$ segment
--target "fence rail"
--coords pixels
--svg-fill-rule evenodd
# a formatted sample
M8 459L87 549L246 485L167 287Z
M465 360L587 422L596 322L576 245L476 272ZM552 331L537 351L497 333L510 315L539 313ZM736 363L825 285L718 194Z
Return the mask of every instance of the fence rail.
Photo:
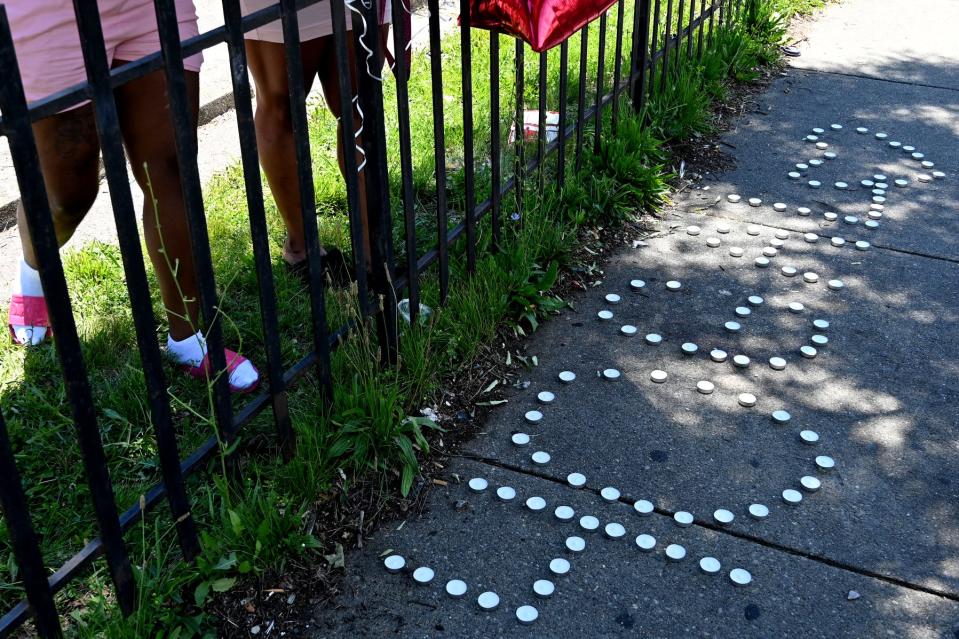
M319 0L286 0L243 17L237 0L223 0L224 25L180 42L174 0L154 0L162 50L112 70L108 66L97 4L91 0L74 0L87 81L27 105L7 15L0 3L0 135L8 137L30 236L38 255L39 269L100 535L48 576L2 413L0 417L0 499L26 597L0 618L0 636L5 636L31 618L38 635L57 638L62 633L54 595L101 557L105 556L119 607L127 615L136 607L136 586L123 534L164 501L174 521L183 559L190 562L199 552L199 540L184 481L214 454L229 449L241 429L268 406L272 409L278 448L287 460L297 453L286 389L314 370L327 400L333 397L329 355L362 324L356 319L332 330L328 327L301 59L297 11ZM526 45L515 39L515 114L511 116L516 142L504 148L512 154L512 176L505 176L500 86L502 35L490 34L489 104L474 104L470 0L461 0L462 149L465 209L462 220L449 229L447 146L444 123L443 62L438 0L427 0L434 142L436 242L421 252L417 242L407 61L402 53L409 35L393 28L399 152L399 197L406 265L396 269L385 124L382 82L369 69L382 68L383 53L374 28L362 43L364 24L378 24L377 1L337 0L330 2L342 114L354 113L353 81L361 119L341 117L341 144L350 150L359 139L360 154L344 153L345 184L358 293L363 315L375 321L383 364L396 363L398 344L396 299L406 294L413 319L420 309L420 277L436 267L441 304L449 296L450 247L464 239L466 272L476 269L479 228L488 216L492 251L499 245L505 210L522 211L525 188L544 189L547 161L556 155L555 181L565 183L569 151L577 171L581 166L590 122L594 152L601 148L605 111L609 106L611 134L617 130L623 96L640 112L650 92L661 91L680 56L701 56L716 27L737 18L741 0L699 0L667 0L663 25L661 0L629 0L634 15L629 42L624 44L627 0L620 0L598 18L598 28L581 28L575 120L569 121L569 41L560 43L559 122L554 140L547 128L549 53L538 54L538 123L534 155L528 159L525 141ZM216 375L213 391L216 432L184 458L179 450L122 145L114 90L159 69L165 73L181 183L199 289L199 303L213 370L226 370L221 321L183 65L184 58L221 43L228 47L261 320L267 362L265 388L234 412L227 375ZM31 124L91 99L116 224L162 479L122 513L118 510L64 274ZM287 368L282 358L277 310L243 33L279 19L284 33L301 210L307 241L312 350ZM490 196L477 200L473 113L488 107L490 111ZM590 29L599 37L593 96L588 96ZM612 85L606 87L606 40L613 49ZM390 0L395 21L408 9L406 0ZM354 65L346 52L351 38L359 55ZM609 39L608 15L616 12L616 30ZM231 461L228 472L235 481L239 467ZM370 239L367 261L364 224Z

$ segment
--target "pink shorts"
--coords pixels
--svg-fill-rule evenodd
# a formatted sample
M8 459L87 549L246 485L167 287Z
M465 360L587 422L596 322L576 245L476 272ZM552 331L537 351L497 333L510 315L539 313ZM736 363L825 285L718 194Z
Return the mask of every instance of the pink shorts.
M298 20L300 41L304 42L332 35L332 18L328 0L323 0L300 10L297 15ZM245 39L277 43L284 43L281 20L277 20L245 33ZM248 15L258 10L277 4L278 0L240 0L243 16ZM391 0L375 0L380 10L380 24L389 24L391 20ZM348 30L352 28L352 13L346 7L346 25Z
M67 0L3 0L7 10L19 66L28 102L32 102L87 80L76 20L72 3ZM116 61L132 61L161 50L153 0L96 0L99 7L108 63L112 65ZM181 40L198 35L197 16L193 0L175 0ZM199 72L202 61L202 53L184 59L184 66L187 71Z

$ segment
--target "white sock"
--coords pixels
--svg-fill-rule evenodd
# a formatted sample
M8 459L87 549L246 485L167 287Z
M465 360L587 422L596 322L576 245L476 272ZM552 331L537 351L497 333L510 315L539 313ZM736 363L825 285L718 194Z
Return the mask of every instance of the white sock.
M207 352L206 341L201 331L178 342L168 335L167 348L169 355L178 363L193 366L198 366L204 358ZM230 376L230 384L240 389L250 388L258 379L258 375L254 367L249 361L245 361L235 369Z
M13 282L12 293L26 296L43 297L43 291L38 270L30 267L21 256L19 261L17 273ZM47 332L47 327L37 327L26 325L13 325L14 333L17 341L24 345L37 345L43 341Z

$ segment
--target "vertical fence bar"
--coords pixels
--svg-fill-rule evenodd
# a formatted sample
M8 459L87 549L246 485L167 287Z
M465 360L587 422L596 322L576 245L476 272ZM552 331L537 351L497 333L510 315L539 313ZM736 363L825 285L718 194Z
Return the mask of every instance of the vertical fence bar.
M637 70L639 35L639 30L640 4L642 0L633 0L633 21L630 41L629 62L627 71L628 93L631 100L634 93L634 83Z
M322 262L315 206L315 198L308 124L305 105L305 97L298 20L294 0L280 0L280 12L287 66L287 79L290 92L291 120L295 146L298 185L306 244L308 264L310 300L314 347L318 356L318 370L320 382L328 400L332 400L332 382L330 368L330 353L327 335L326 311Z
M718 22L720 27L726 26L726 0L714 0L714 3L718 3L719 7L719 11Z
M490 32L490 103L491 143L490 147L491 177L491 228L493 247L498 249L500 240L501 206L502 190L501 138L500 87L500 35L495 32Z
M381 301L380 309L375 318L381 353L381 361L384 366L395 366L398 360L398 343L397 304L393 282L393 247L382 84L383 56L377 25L379 21L379 2L370 2L368 7L359 2L360 11L353 11L353 31L357 61L357 81L359 104L361 108L363 134L362 141L365 152L365 191L367 200L372 276L372 284Z
M613 90L612 92L613 98L611 120L611 129L612 135L616 136L618 121L620 88L622 69L622 55L624 31L625 9L625 0L618 0L615 55L614 62Z
M700 20L697 43L697 59L701 61L704 53L704 33L706 26L706 0L700 0L700 11L699 16Z
M359 112L355 106L356 98L354 71L356 62L348 50L345 7L342 2L331 2L330 6L334 48L334 62L336 66L340 97L339 143L343 150L344 173L350 228L351 245L353 249L359 306L364 317L370 312L369 304L367 263L370 258L367 254L368 218L365 196L361 194L358 153L360 149L358 143L362 130Z
M636 109L636 79L638 70L639 50L639 19L641 11L640 3L643 0L633 0L633 27L630 35L629 48L629 64L626 69L626 91L635 112Z
M290 460L294 454L295 440L288 407L281 348L276 296L270 255L269 238L263 199L250 86L239 4L230 0L223 0L224 21L227 28L227 38L240 149L259 297L261 323L265 342L272 408L281 451L285 459Z
M475 186L473 107L472 84L472 61L470 11L470 0L460 0L461 20L461 42L464 144L464 176L466 237L467 245L467 273L475 272L476 254Z
M436 185L439 280L440 303L444 304L448 295L449 277L447 229L448 225L447 200L447 180L445 146L445 137L442 70L442 51L440 39L439 9L438 0L428 0L433 119L435 178Z
M406 263L411 324L415 322L419 314L420 301L419 280L419 270L417 265L416 222L413 177L408 80L410 73L409 64L405 53L407 45L411 45L411 34L405 33L405 19L401 19L407 10L404 0L392 0L392 16L398 16L394 20L393 28L395 59L395 73L398 121L398 130L405 238Z
M667 0L667 8L663 41L661 69L661 78L659 90L662 92L666 86L669 63L669 55L672 24L672 14L673 0Z
M650 0L637 0L636 17L634 29L635 52L633 58L631 77L633 78L632 100L634 111L641 114L645 106L646 90L646 80L648 68L650 7Z
M658 54L661 8L661 0L655 0L652 31L651 39L650 58L653 61L649 69L649 93L651 94L655 91L660 91L662 87L657 85L656 80L656 66L655 62Z
M35 629L41 638L60 638L62 633L52 592L49 586L38 540L30 518L27 502L3 417L0 412L0 497L7 528L16 561L19 568L27 598L33 612Z
M107 467L88 378L86 372L63 270L38 156L5 8L0 4L0 69L4 69L4 78L0 85L0 108L8 128L7 136L30 237L39 259L38 268L52 326L56 335L56 351L64 376L67 396L77 433L94 509L118 603L124 615L133 612L136 600L136 588L118 517L111 480ZM85 4L84 10L97 12L96 4Z
M575 167L577 172L581 169L585 119L586 103L586 84L588 56L588 42L589 24L583 26L581 30L580 47L579 81L577 105L576 137L575 148Z
M707 47L711 47L713 42L715 20L717 9L717 0L711 0L709 10L709 18L708 22L709 26L709 32L707 38Z
M515 43L515 121L514 125L515 133L514 182L514 193L516 208L516 213L521 221L523 216L523 183L526 168L525 163L525 76L524 45L522 39L516 38Z
M696 15L695 12L696 0L690 0L688 26L689 32L687 38L687 59L691 59L693 54L694 32L694 23Z
M557 183L561 189L565 183L566 167L566 124L568 113L568 39L562 42L560 46L560 69L559 92L559 127L558 132L559 138L557 150Z
M538 84L538 110L537 163L539 175L539 191L543 191L545 187L545 164L547 140L547 120L546 116L548 107L547 92L547 79L548 57L546 51L539 53Z
M367 262L365 235L368 231L365 198L361 197L357 153L357 139L361 132L362 124L358 122L358 112L354 106L354 69L356 61L350 57L348 48L345 9L342 1L330 2L334 55L340 96L339 143L343 150L343 163L350 227L351 245L353 249L359 307L364 317L369 311L369 301L366 266Z
M683 23L684 16L685 0L679 0L679 4L677 8L677 28L674 51L675 51L675 59L674 63L677 70L681 67L683 32L684 28ZM694 0L690 0L691 4Z
M156 16L165 71L170 113L174 131L174 140L183 199L186 211L200 299L200 307L205 326L209 362L216 373L213 383L214 415L222 446L228 450L234 439L232 409L222 332L222 324L219 320L219 307L197 163L197 149L194 124L187 95L177 15L173 0L155 0ZM229 472L236 478L237 471L234 456L230 455ZM95 4L82 2L79 7L96 10Z
M608 10L600 16L599 30L596 93L594 119L594 153L598 155L601 151L602 135L602 103L604 92L605 56L605 42Z
M157 340L155 324L134 206L131 193L117 110L112 87L99 15L82 9L78 0L74 4L86 74L93 90L94 114L114 216L138 347L146 385L148 403L157 443L158 456L162 477L167 490L167 499L176 528L179 544L185 559L190 562L199 552L199 542L180 467L180 459L167 392L162 358Z

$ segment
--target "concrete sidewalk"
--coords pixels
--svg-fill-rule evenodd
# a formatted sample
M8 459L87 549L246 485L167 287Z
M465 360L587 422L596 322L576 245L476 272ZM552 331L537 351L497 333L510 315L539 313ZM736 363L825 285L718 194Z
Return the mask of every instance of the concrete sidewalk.
M934 35L959 22L959 4L942 0L919 0L906 5L890 0L846 0L810 25L801 56L724 139L739 167L680 196L646 246L622 251L606 268L603 285L576 299L576 309L546 324L528 346L539 359L528 389L516 392L448 470L449 486L433 488L425 514L389 525L348 558L341 596L314 615L316 636L489 637L959 637L959 301L959 85L959 43ZM805 137L815 126L827 129L822 138L837 155L799 182L786 178L795 163L823 156ZM874 194L859 182L882 173L889 184L878 230L864 227ZM781 496L807 475L821 480L822 488L789 507ZM748 369L710 360L714 348L750 357ZM409 570L398 575L384 571L382 552L406 556ZM937 166L926 170L888 141L914 146ZM778 234L786 238L766 269L753 264ZM449 579L463 579L470 588L464 600L451 599L443 589ZM799 355L814 333L829 338L813 360ZM417 586L409 572L424 564L437 572L431 585ZM475 599L486 590L498 592L500 608L482 612ZM540 618L527 628L514 615L522 605L535 605ZM736 588L728 577L734 567L749 570L753 584ZM702 574L698 561L708 555L723 564L719 576ZM531 586L547 578L557 587L551 599L537 598ZM673 564L664 553L668 543L685 546L687 559ZM572 566L568 576L553 576L549 567L553 558L566 558ZM654 552L642 553L633 540L642 533L656 537ZM607 522L622 523L626 536L613 540L601 533ZM644 518L632 508L636 499L652 500L657 510ZM570 553L563 542L571 535L585 539L585 552ZM679 510L693 513L695 524L680 528L671 518ZM473 494L465 483L476 476L489 480L488 490ZM600 530L588 533L577 523L584 514L598 518ZM731 525L718 525L712 514L723 507L736 515ZM504 504L494 492L503 485L516 489L516 499ZM543 497L547 507L537 513L523 506L529 496ZM749 504L768 505L768 520L750 518ZM815 457L832 456L835 470L818 471ZM576 511L566 524L553 515L561 504ZM544 389L556 393L555 403L543 406L535 397ZM564 386L556 377L564 369L577 373L576 382ZM608 504L598 492L611 485L621 498ZM945 178L922 184L917 175L942 170ZM585 475L585 489L568 486L569 473ZM533 451L547 451L552 459L542 466L531 461ZM804 429L819 433L816 446L800 442ZM517 431L533 437L526 447L510 443ZM598 376L609 367L623 373L616 383ZM740 393L756 395L754 408L740 406ZM716 384L710 395L696 392L701 379ZM684 341L700 346L695 356L680 353ZM620 335L623 323L638 327L635 338ZM769 358L784 357L786 370L772 370ZM543 411L541 423L526 423L529 410ZM652 370L667 371L666 383L651 382ZM608 307L614 320L600 323L595 313ZM647 332L664 337L658 347L645 343ZM771 419L781 409L792 416L784 425ZM630 290L633 278L647 282L642 292ZM609 292L623 297L617 306L604 301ZM738 333L723 328L732 319L743 325ZM814 329L813 319L828 319L828 329ZM794 266L800 275L786 278L783 266ZM676 293L665 287L670 279L683 283ZM817 273L818 283L805 283L803 273ZM792 301L805 305L799 314L787 310ZM869 250L854 249L855 240L871 242ZM844 282L841 291L826 286L834 278ZM707 248L706 238L719 238L721 247ZM805 184L809 178L824 183L818 191ZM832 187L840 179L852 185L847 191ZM743 203L727 202L730 193L742 194ZM746 298L759 295L763 305L752 307ZM743 247L744 257L731 257L731 247Z

